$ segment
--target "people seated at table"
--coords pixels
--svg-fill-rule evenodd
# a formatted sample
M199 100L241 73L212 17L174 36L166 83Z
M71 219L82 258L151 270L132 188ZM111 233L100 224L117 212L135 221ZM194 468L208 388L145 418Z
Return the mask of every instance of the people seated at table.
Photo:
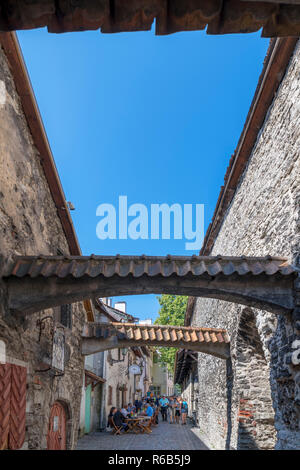
M107 427L108 425L108 428L111 424L111 421L110 421L113 416L114 412L116 409L115 407L111 407L108 417Z
M153 415L153 410L150 404L148 403L147 402L146 407L145 411L141 414L145 416L152 417Z
M122 414L125 418L127 417L129 413L127 409L127 405L125 405L120 409L122 410L120 410Z
M134 412L136 411L135 406L132 405L132 403L129 403L127 407L128 414L129 413Z
M125 432L128 428L128 425L126 424L124 415L116 407L112 407L108 416L108 422L110 427L113 427L112 424L111 420L112 418L115 425L115 426L119 428L122 427Z

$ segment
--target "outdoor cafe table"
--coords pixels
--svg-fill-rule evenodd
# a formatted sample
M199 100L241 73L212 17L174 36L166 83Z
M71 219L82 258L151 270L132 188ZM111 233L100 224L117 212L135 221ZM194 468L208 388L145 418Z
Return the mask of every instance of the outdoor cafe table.
M142 422L145 421L149 420L152 418L148 416L136 416L138 417L134 417L126 418L126 424L127 424L129 428L126 432L132 431L133 432L137 434L138 433L144 433L145 431L148 432L142 425Z

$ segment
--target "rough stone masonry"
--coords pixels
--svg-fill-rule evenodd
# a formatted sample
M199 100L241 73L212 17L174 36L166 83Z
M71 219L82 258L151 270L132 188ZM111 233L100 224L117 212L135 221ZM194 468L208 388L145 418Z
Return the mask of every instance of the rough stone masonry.
M197 298L194 309L191 324L225 328L231 337L232 351L232 364L200 353L198 363L199 387L197 420L201 430L216 448L300 449L300 369L291 363L291 356L299 339L299 307L292 316L279 316L263 311L245 308L236 304L217 300ZM273 255L287 256L291 262L299 266L300 227L300 47L299 41L285 75L266 117L248 163L214 244L211 254L256 256Z

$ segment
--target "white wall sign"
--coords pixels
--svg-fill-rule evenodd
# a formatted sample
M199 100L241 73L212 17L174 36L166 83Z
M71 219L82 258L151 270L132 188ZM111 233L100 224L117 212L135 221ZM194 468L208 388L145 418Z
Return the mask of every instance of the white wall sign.
M65 371L64 370L64 353L65 341L64 330L61 328L55 328L54 331L53 339L52 360L52 368L53 368L61 372Z
M134 375L136 375L141 374L141 370L139 366L136 364L132 364L129 368L129 372Z

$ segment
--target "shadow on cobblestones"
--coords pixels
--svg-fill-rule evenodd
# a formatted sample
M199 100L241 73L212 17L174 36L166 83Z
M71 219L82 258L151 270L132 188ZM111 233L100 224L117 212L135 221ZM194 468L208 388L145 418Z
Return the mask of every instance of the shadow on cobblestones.
M179 424L172 424L160 422L158 426L154 428L151 434L135 434L131 433L115 436L108 432L96 432L85 436L78 441L77 450L209 450L207 446L199 439L197 429L188 425L184 426Z

